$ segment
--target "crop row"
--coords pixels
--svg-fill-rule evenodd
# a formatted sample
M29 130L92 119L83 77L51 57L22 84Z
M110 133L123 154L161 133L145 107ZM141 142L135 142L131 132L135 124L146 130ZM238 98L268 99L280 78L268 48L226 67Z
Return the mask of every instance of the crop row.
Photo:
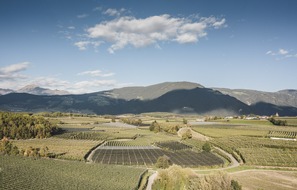
M139 176L146 170L142 168L138 168L118 166L95 164L86 164L82 162L63 162L55 160L45 159L39 159L35 160L28 158L12 156L4 156L0 155L0 189L6 190L25 189L43 189L52 190L61 189L65 190L78 189L86 189L90 190L101 189L136 189Z
M152 147L151 149L145 148L147 149L126 149L128 148L122 149L117 148L115 149L97 149L93 155L92 160L97 163L109 164L130 165L151 165L155 164L158 158L159 157L164 155L168 156L173 163L184 166L193 166L191 167L206 166L219 165L223 164L223 160L222 160L213 154L212 153L204 152L197 153L189 150L185 150L176 152L172 152Z
M272 140L267 138L245 137L230 137L228 138L217 138L212 140L211 142L216 145L233 155L238 161L240 157L245 163L252 165L283 166L297 166L297 145L295 141Z
M269 134L268 132L267 137L271 137L282 138L286 138L295 139L297 135L297 132L291 131L269 131Z

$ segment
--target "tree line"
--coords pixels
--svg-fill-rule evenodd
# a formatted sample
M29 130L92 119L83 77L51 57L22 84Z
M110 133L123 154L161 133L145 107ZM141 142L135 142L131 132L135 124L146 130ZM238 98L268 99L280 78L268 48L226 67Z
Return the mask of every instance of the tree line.
M59 128L48 120L41 116L36 116L29 114L22 113L0 112L0 139L4 138L2 137L7 137L11 139L19 139L40 138L45 138L49 137L58 132L59 132Z

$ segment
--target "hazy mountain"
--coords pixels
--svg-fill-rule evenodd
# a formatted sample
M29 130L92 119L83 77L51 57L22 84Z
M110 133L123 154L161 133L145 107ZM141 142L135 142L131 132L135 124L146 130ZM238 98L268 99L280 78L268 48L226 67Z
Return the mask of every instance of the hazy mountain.
M138 113L153 112L196 113L206 115L238 115L247 114L270 115L277 113L282 116L297 116L297 109L296 107L285 104L285 97L292 97L286 99L291 102L296 96L296 90L285 90L274 93L269 93L249 90L236 90L224 89L223 93L217 90L206 88L198 84L183 82L177 83L163 83L146 87L129 87L94 93L75 95L35 95L24 93L12 93L0 96L0 109L12 111L26 111L30 112L49 111L74 112L83 113L110 114ZM278 105L268 102L272 100L260 101L273 96L274 95L275 99L280 98L282 101L273 100L278 103L283 101L284 105ZM237 97L245 97L246 101L250 101L248 105ZM226 93L233 93L236 98Z
M3 95L8 94L14 92L13 90L9 89L4 89L0 88L0 95Z
M166 83L162 83L144 87L127 87L116 89L111 90L109 91L105 91L105 94L110 96L110 97L127 100L137 99L142 100L151 100L159 97L169 92L175 90L188 89L201 88L205 88L201 85L196 83L186 82L164 82Z
M248 105L257 104L255 103L263 102L280 106L290 106L297 107L297 90L284 90L276 92L267 92L251 90L237 89L216 88L214 88L214 89L219 91L224 94L232 96L236 98L244 103Z
M34 85L28 85L24 87L16 91L16 92L21 93L25 93L37 95L65 95L70 93L66 91L57 90L53 90L45 88L42 88L38 86Z

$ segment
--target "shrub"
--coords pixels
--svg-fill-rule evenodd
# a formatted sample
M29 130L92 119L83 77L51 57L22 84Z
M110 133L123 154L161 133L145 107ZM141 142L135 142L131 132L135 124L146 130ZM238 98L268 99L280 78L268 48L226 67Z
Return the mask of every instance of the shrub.
M166 169L167 168L171 165L172 165L172 164L169 157L165 155L162 156L158 158L156 164L154 165L158 168Z
M208 152L212 151L211 150L211 145L207 142L202 146L202 150Z

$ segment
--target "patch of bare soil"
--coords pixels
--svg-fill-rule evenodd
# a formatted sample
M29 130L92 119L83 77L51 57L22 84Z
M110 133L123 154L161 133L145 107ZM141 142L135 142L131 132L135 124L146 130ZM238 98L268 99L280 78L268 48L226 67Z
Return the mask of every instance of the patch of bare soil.
M295 171L263 171L249 170L247 171L243 171L237 172L230 174L230 175L242 185L243 189L244 190L264 189L273 190L293 190L297 189L297 172Z

